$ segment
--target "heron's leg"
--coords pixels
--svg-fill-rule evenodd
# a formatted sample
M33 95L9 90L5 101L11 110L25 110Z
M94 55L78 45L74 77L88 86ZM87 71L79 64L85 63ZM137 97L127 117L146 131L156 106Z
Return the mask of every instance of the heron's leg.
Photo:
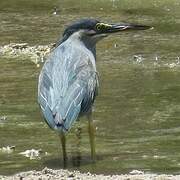
M80 150L81 144L82 129L79 125L79 128L78 126L75 132L76 138L75 142L76 142L74 149L75 150L74 152L74 156L72 160L73 160L73 166L78 167L80 167L81 163L81 158L82 160L81 153L81 148Z
M61 142L62 146L62 150L63 156L64 166L66 166L67 160L66 146L66 138L64 133L62 131L59 135Z
M91 111L90 114L89 112L87 116L88 120L88 129L90 141L91 153L91 157L94 162L95 158L95 129L93 124L92 113Z

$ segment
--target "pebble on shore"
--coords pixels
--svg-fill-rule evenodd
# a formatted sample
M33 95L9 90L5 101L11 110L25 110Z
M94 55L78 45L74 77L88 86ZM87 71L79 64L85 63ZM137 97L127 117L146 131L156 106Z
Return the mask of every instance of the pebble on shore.
M34 171L36 170L26 172L22 172L18 174L11 176L0 176L0 179L5 180L21 180L19 179L26 180L62 180L66 179L73 180L178 180L180 179L180 175L174 175L176 176L170 175L164 175L166 174L161 175L151 174L147 174L141 171L135 170L133 170L133 174L129 173L130 174L120 175L99 175L88 173L81 173L78 171L70 171L62 169L58 170L54 170L46 168L45 168L41 171ZM137 173L137 174L134 173L138 172Z

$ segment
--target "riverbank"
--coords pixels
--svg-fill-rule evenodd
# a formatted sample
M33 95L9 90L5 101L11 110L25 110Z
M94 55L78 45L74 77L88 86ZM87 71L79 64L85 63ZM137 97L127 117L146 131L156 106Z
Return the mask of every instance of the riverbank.
M3 180L62 180L66 179L77 180L75 179L82 180L178 180L180 179L180 175L168 175L164 174L160 175L154 174L145 174L144 172L135 170L129 173L130 174L118 175L107 175L107 176L100 174L102 175L98 175L89 173L81 173L78 171L70 171L61 169L59 170L54 170L46 168L45 167L42 171L38 171L32 170L34 171L23 172L16 174L12 176L0 176L0 179Z

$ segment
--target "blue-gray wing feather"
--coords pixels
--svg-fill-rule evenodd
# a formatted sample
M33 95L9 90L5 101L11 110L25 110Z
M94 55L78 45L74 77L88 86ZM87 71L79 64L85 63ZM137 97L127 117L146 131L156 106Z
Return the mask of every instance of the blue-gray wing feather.
M70 47L67 49L69 52L68 54L63 46L58 46L54 51L44 65L40 74L39 80L38 93L38 101L41 107L44 116L47 123L51 128L65 131L69 129L78 117L80 115L85 113L89 111L92 105L97 94L98 79L97 74L90 57L85 53L77 53L74 49Z

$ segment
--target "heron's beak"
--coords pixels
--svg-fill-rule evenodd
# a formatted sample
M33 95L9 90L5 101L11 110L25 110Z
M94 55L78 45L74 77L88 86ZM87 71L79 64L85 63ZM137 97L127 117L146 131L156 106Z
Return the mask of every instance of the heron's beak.
M134 24L125 23L115 24L109 24L101 23L97 23L96 28L97 29L96 33L99 34L106 34L118 32L122 31L133 30L144 30L152 28L152 27L144 25Z
M123 23L121 24L111 24L111 28L110 26L106 29L106 33L113 33L122 31L133 30L144 30L152 28L152 27L144 25L132 24L127 24Z

